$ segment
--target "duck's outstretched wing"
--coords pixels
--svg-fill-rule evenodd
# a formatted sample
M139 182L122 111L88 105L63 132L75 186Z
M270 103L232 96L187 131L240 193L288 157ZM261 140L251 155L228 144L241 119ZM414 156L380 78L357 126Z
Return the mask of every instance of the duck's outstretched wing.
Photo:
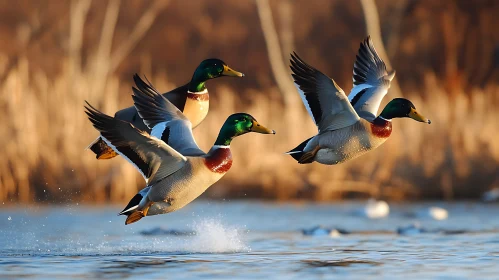
M144 82L136 73L134 79L136 86L132 88L134 104L140 116L148 127L152 130L150 135L162 140L184 156L201 156L206 154L199 148L192 133L192 124L179 109L161 94L149 83Z
M85 112L95 128L100 132L103 139L111 148L126 159L135 166L142 175L148 184L152 184L156 181L166 177L181 169L185 164L187 160L184 156L179 153L159 139L152 137L147 133L139 130L129 123L117 119L109 116L99 111L86 101Z
M353 82L354 86L349 95L349 100L359 116L370 121L376 118L378 109L382 100L387 93L391 82L395 75L395 71L388 73L384 61L380 58L375 49L370 36L368 36L361 44L354 64L353 73Z
M350 103L344 92L334 81L318 70L306 63L295 53L293 53L290 60L291 64L292 75L297 86L298 91L307 110L317 125L320 133L331 130L335 130L352 125L359 120L359 117Z

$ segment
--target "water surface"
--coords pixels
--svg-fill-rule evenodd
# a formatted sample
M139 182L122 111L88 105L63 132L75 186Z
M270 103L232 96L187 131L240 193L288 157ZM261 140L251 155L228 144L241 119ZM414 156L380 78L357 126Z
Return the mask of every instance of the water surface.
M120 207L99 207L72 205L64 207L43 207L39 206L3 208L0 214L0 278L101 278L166 279L170 278L189 279L254 279L258 277L269 279L328 279L342 277L350 279L442 279L497 278L499 271L499 206L490 204L464 203L443 204L435 203L391 205L390 217L373 220L354 214L364 205L360 201L331 204L287 204L279 203L198 201L174 213L146 218L133 225L124 226L124 217L116 215ZM304 236L301 231L319 225L341 229L351 233L335 237L325 236ZM434 205L446 208L449 212L449 219L442 221L435 221L428 217L411 215ZM410 225L416 220L428 233L401 235L395 233L398 227Z

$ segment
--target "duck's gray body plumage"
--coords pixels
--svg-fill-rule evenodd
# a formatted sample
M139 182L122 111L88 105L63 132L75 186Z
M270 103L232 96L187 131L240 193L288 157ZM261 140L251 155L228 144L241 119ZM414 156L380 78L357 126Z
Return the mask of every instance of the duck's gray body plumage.
M311 138L307 143L303 151L305 153L313 151L315 147L321 147L317 152L314 160L320 163L330 165L338 164L362 155L378 147L386 141L388 137L378 137L373 134L372 129L372 124L365 120L362 119L352 125L347 127L331 131L327 131Z

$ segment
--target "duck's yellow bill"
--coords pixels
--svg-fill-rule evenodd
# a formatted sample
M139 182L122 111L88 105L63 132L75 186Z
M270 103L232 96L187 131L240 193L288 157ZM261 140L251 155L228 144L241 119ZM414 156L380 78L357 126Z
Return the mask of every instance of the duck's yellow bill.
M265 134L276 134L276 132L275 131L265 127L266 126L260 125L255 119L253 122L253 126L251 127L251 131L254 132Z
M226 65L224 65L224 71L223 69L222 75L226 76L239 77L244 77L244 74L240 72L236 71L232 69Z
M411 110L408 116L413 119L420 122L424 122L430 124L431 124L431 120L428 119L420 114L413 108L411 108Z

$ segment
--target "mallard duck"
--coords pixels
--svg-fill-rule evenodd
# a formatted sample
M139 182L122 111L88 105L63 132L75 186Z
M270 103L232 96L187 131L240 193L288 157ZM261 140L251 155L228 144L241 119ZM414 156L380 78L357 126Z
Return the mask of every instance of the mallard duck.
M224 76L243 77L244 74L232 69L220 59L206 59L197 67L190 82L169 92L163 94L166 98L178 108L191 122L194 128L203 121L208 112L209 106L209 95L205 84L207 80ZM115 113L115 118L131 123L140 130L149 132L149 130L144 124L135 107L132 106ZM91 143L89 147L96 155L96 159L107 159L114 158L117 154L99 136L95 141ZM135 83L140 82L144 83L136 73L134 79Z
M392 119L408 117L420 122L431 123L428 119L419 114L411 101L403 98L395 98L388 103L379 116L370 119L373 109L375 114L380 101L385 94L390 81L393 77L393 73L386 75L386 68L383 61L379 58L371 44L368 43L361 47L354 71L354 79L358 84L352 102L358 109L356 111L341 88L330 78L318 70L306 63L295 53L291 55L291 65L292 75L306 109L317 125L319 133L315 136L308 139L287 153L301 164L316 162L331 165L341 163L359 156L379 146L386 141L392 131ZM365 118L358 116L362 114Z
M230 149L231 141L236 137L251 132L266 134L275 134L275 132L259 124L251 115L244 113L237 113L229 116L223 125L213 146L207 154L203 153L197 156L184 156L180 151L201 151L197 145L192 134L192 125L185 115L151 86L145 93L134 88L134 101L140 115L148 125L152 127L152 135L136 128L133 124L105 115L87 103L86 113L93 125L101 134L103 141L117 153L122 156L135 166L145 179L147 186L131 199L127 206L119 214L128 216L124 224L133 223L146 216L168 213L180 209L202 194L206 189L223 177L232 165L232 157ZM171 139L182 139L178 141L171 141L172 147L160 139L167 135L171 135Z

